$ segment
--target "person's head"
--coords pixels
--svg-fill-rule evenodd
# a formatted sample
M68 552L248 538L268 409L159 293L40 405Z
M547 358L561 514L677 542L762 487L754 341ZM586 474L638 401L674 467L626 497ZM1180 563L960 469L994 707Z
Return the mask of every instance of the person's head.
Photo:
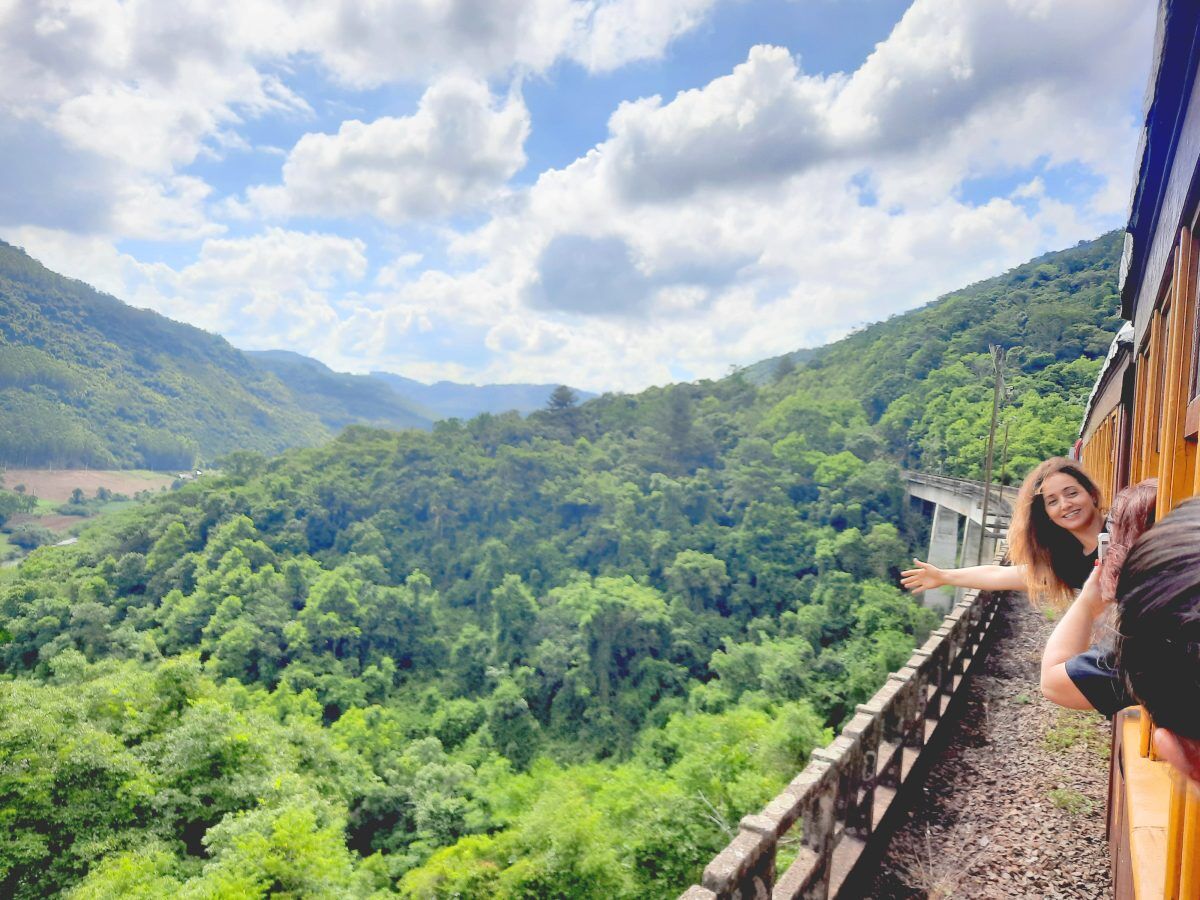
M1158 728L1155 745L1159 755L1194 780L1200 781L1200 497L1185 501L1132 545L1118 581L1120 643L1117 664L1133 695L1146 707Z
M1108 602L1115 602L1118 578L1129 550L1136 540L1154 524L1158 482L1155 477L1125 488L1116 495L1108 514L1108 529L1110 544L1102 566L1100 577L1101 596Z
M1100 492L1079 463L1064 457L1054 457L1043 462L1030 473L1020 488L1009 531L1010 554L1014 562L1027 567L1030 595L1042 594L1051 601L1063 602L1070 599L1073 588L1064 578L1066 560L1079 552L1080 545L1094 538L1100 526Z

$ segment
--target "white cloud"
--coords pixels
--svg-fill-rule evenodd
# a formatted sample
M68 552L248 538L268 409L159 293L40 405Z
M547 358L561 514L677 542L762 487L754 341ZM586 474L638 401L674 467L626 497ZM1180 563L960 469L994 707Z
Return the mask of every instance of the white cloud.
M466 276L426 274L397 293L426 308L436 327L442 310L489 327L488 346L498 354L487 376L566 380L587 387L634 387L667 377L669 359L675 371L715 377L731 362L746 362L824 340L1009 267L1047 249L1066 246L1120 223L1137 132L1130 101L1142 88L1154 16L1138 2L1036 4L1001 0L920 0L857 72L808 77L782 48L757 47L730 75L664 103L659 97L622 105L610 119L610 139L564 169L545 172L526 194L477 231L458 237L451 249L487 262ZM1013 192L1013 198L965 200L970 179L1023 174L1043 185ZM1088 172L1096 187L1078 203L1055 198L1047 185L1058 165ZM562 340L541 343L525 336L559 327Z
M178 272L168 286L174 303L200 311L202 320L193 322L223 333L237 345L248 349L314 347L333 335L347 310L341 308L341 296L364 276L367 267L366 246L362 241L329 234L296 232L270 227L264 233L248 238L206 240L201 247L197 261Z
M109 240L42 228L20 228L10 238L55 271L84 280L134 306L152 309L166 316L225 336L236 346L247 349L292 349L311 354L326 355L337 346L348 321L359 315L361 304L354 299L353 288L367 272L366 245L360 240L319 233L296 232L273 228L247 238L213 238L202 242L196 261L177 270L163 263L147 264L114 249Z
M606 3L575 4L588 10L586 23L570 51L570 56L590 71L610 71L632 61L659 57L674 38L691 31L705 21L716 0L613 0Z
M466 71L484 76L501 76L517 72L543 72L561 58L570 58L591 71L610 71L635 61L660 57L672 40L702 24L717 0L446 0L442 2L389 3L384 0L338 0L310 6L299 19L304 41L340 80L354 86L372 86L396 80L419 80L449 71Z
M483 82L450 75L429 86L412 117L384 117L369 123L346 121L335 135L309 133L298 141L283 166L283 185L250 188L248 203L268 216L311 215L338 217L369 215L391 223L443 216L478 206L492 198L525 162L523 144L529 132L529 115L518 93L498 103Z
M375 286L382 288L394 287L404 283L408 278L412 269L422 261L423 255L416 252L402 253L390 263L381 268L375 279Z
M81 216L81 205L51 193L38 217L45 226L108 231L117 236L197 237L215 232L188 204L157 203L154 216L145 215L146 196L176 197L181 186L171 181L196 160L251 150L243 131L246 121L270 115L307 116L313 111L278 75L292 64L316 61L335 80L356 89L398 82L420 84L455 73L469 79L496 78L518 84L523 74L542 72L563 58L605 71L635 60L660 56L672 39L700 23L714 0L502 0L284 2L280 0L215 0L200 4L168 0L8 0L0 11L0 121L31 123L55 133L66 148L109 163L94 169L104 179L88 192L98 207ZM335 138L339 148L297 146L291 159L298 198L323 210L329 201L304 178L325 166L321 151L362 151L347 162L363 176L355 200L366 211L392 221L430 209L445 209L487 190L524 160L513 148L528 127L524 106L511 100L499 109L505 134L471 131L487 121L470 117L470 102L460 94L463 110L434 110L443 125L463 125L466 139L480 136L492 142L470 161L466 143L451 147L451 171L434 173L427 191L396 184L377 189L368 157L398 129L409 143L405 164L438 145L436 133L425 148L414 131L422 116L346 124ZM454 96L439 96L434 85L427 100L454 103ZM236 217L246 210L224 204L216 210ZM128 182L139 182L136 191L117 190ZM124 208L125 195L133 194L134 208Z
M781 176L828 157L837 149L828 128L829 108L842 79L801 76L786 48L760 46L752 49L747 62L701 89L686 91L664 107L659 97L622 104L609 121L612 137L603 151L618 186L628 198L673 199L705 185L734 188L748 182L777 181Z
M456 0L398 3L375 0L337 0L309 5L300 18L303 40L339 80L352 86L369 87L393 81L418 81L453 69L485 75L502 75L515 67L532 71L543 71L559 57L581 23L585 5L564 0Z
M714 0L509 0L403 4L333 2L286 7L274 0L183 6L97 0L91 6L11 4L0 15L0 114L42 131L13 131L34 148L47 132L81 141L91 128L107 134L90 152L69 143L70 157L103 182L125 165L123 187L76 194L81 177L50 184L76 231L206 237L195 263L172 270L60 235L47 215L24 233L60 255L88 262L122 297L222 332L244 347L287 346L337 366L482 381L566 381L586 388L635 388L674 377L722 375L730 362L746 362L820 341L1121 223L1139 123L1132 118L1149 55L1153 10L1139 0L918 0L856 72L810 75L786 48L758 47L727 76L672 98L635 99L612 113L607 140L563 169L546 171L526 190L507 184L521 165L530 116L519 96L520 77L570 59L594 73L656 55L705 19ZM492 216L481 228L448 238L449 264L434 269L440 248L418 258L403 251L406 231L390 234L388 262L369 279L366 244L337 236L271 228L255 237L216 238L204 216L213 209L210 187L179 169L200 154L240 153L245 121L264 114L303 115L305 105L269 74L290 60L315 61L346 86L435 79L415 114L344 123L336 133L306 135L288 152L280 180L217 208L251 222L258 214L360 216L409 226L483 205ZM1063 168L1084 176L1070 199L1060 191ZM1011 181L1008 189L974 191L974 181ZM470 132L473 143L452 140L457 128Z
M1080 144L1079 124L1098 139L1128 132L1125 89L1131 70L1143 65L1146 14L1141 4L1066 2L1055 4L918 0L858 70L849 76L805 76L783 47L753 47L746 63L701 89L684 92L667 105L657 97L621 105L609 123L612 136L603 150L619 186L628 197L673 199L702 188L735 187L751 181L771 181L824 164L852 160L883 165L892 159L912 168L912 153L939 153L946 145L966 138L970 150L957 166L945 168L943 181L957 182L975 167L1028 164L1042 154L1055 161L1077 160L1102 166L1111 174L1111 143Z

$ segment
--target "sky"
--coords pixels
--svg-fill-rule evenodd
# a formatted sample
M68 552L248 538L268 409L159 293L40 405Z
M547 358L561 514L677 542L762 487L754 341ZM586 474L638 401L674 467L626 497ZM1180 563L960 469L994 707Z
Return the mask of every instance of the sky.
M1124 225L1153 39L1155 4L1144 0L479 0L205 0L0 0L0 236L51 267L131 303L222 335L242 349L287 349L313 356L340 372L390 371L425 381L566 383L597 392L722 376L737 366L829 340L1056 249Z

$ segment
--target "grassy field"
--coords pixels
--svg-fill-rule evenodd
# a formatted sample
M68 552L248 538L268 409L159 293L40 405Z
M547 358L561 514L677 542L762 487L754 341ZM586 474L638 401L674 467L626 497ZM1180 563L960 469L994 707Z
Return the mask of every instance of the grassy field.
M170 485L176 477L176 473L163 473L143 470L23 469L11 468L0 472L4 489L13 490L19 485L24 485L26 492L55 505L67 501L75 488L80 488L88 498L94 497L98 488L103 487L113 492L131 496L143 490L157 491Z
M27 525L48 529L59 536L54 540L66 538L97 518L134 504L133 496L142 491L157 492L167 488L175 479L176 475L140 470L58 470L8 469L0 472L3 488L11 490L22 484L27 494L37 497L37 503L32 512L11 516L4 526L7 531ZM58 508L68 501L76 487L83 491L91 516L63 515ZM25 556L25 551L11 542L10 535L0 531L0 563ZM99 488L130 498L99 503L94 499Z

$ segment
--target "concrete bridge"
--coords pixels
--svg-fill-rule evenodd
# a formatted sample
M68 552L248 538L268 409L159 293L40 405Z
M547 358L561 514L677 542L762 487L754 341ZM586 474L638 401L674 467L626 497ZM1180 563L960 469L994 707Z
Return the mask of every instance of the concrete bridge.
M906 490L909 496L933 505L931 534L927 561L940 568L951 568L976 565L980 560L990 561L995 554L998 539L1006 533L1017 494L1017 488L992 485L986 522L984 522L983 505L986 486L984 482L916 472L905 472ZM923 592L922 604L944 614L963 598L966 590L945 587Z

